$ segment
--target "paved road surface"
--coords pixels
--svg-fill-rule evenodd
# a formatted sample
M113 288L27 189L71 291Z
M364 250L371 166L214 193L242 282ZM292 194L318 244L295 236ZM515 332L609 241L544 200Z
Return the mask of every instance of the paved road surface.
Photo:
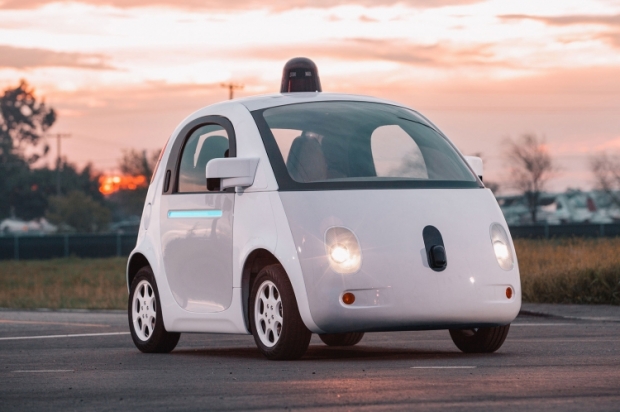
M145 411L168 410L282 410L291 409L388 410L418 409L431 410L620 410L620 323L599 321L522 316L515 321L505 344L497 353L489 355L464 355L455 348L446 331L383 333L368 334L357 347L346 349L327 348L314 336L308 354L301 361L287 362L266 361L256 350L251 336L184 334L172 355L145 355L133 348L123 313L0 311L0 410L128 410ZM5 339L48 335L86 335L82 336L26 339Z

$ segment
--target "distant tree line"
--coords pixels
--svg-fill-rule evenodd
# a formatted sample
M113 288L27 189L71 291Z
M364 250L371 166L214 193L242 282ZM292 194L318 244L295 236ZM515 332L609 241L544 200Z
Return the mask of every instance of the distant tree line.
M23 79L17 86L6 89L0 97L0 221L7 218L30 220L43 217L63 230L74 230L80 232L96 232L106 230L112 220L121 220L129 216L140 216L147 187L134 190L122 190L106 199L99 191L99 174L90 163L81 169L63 159L52 169L47 166L35 167L36 163L49 155L47 133L57 120L57 113L41 99L37 99L34 89ZM132 150L124 153L119 165L122 172L135 175L142 174L149 179L159 152L148 154ZM59 194L56 185L58 176L61 182Z

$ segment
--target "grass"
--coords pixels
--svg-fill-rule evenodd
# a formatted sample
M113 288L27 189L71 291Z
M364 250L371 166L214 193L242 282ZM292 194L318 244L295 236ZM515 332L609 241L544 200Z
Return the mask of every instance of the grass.
M539 303L620 304L620 238L604 239L515 240L521 275L523 301ZM125 284L125 258L91 259L68 258L42 261L0 261L0 307L19 308L36 308L125 309L127 302L127 292Z
M523 301L537 303L611 304L616 305L620 304L620 238L598 239L587 239L570 238L550 240L526 240L518 239L514 241L518 258L521 277Z
M127 291L125 281L125 272L126 258L89 259L71 258L64 259L15 261L0 261L0 307L21 308L41 308L60 309L64 308L97 309L124 309L127 304Z

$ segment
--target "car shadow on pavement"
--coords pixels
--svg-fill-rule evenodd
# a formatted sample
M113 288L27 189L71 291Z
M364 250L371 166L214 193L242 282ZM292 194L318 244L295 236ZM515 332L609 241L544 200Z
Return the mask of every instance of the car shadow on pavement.
M459 352L456 348L452 350L438 350L394 348L375 346L359 346L344 348L329 347L320 345L311 345L306 353L299 361L314 361L349 360L353 361L360 360L372 361L397 360L454 360L469 359L489 356L489 354L466 354ZM209 348L177 349L171 353L176 356L209 357L244 359L265 359L257 348ZM497 353L490 356L500 356L503 354Z

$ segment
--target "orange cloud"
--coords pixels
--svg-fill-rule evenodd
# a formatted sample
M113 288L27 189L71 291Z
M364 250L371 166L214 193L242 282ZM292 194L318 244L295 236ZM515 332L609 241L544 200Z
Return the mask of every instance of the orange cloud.
M49 50L36 48L23 48L0 45L0 68L6 68L27 69L38 67L70 67L100 70L110 70L114 68L106 64L107 57L99 54L70 53L62 52L57 52Z
M576 15L554 16L541 16L521 14L510 14L506 15L500 15L499 18L507 20L534 20L543 22L549 25L573 25L594 24L599 25L620 26L620 15Z
M185 0L181 1L167 0L80 0L79 2L86 4L114 6L120 8L133 8L138 7L161 6L183 9L215 10L219 11L227 10L269 9L278 11L302 8L330 8L345 5L354 5L370 7L389 6L400 4L418 8L430 8L454 5L464 5L482 2L484 0L316 0L312 1L306 0L273 0L269 2L262 0L238 0L234 1L224 0ZM39 7L46 4L64 2L56 0L5 0L0 2L0 9L26 9Z
M267 57L271 60L285 61L297 55L305 55L315 59L326 58L353 61L385 61L403 64L435 67L466 66L498 66L507 67L508 63L495 60L491 45L481 45L466 47L462 46L458 47L447 43L428 45L417 44L407 39L384 39L353 38L355 39L335 40L324 43L301 44L271 48L254 47L245 49L235 49L224 53L238 57L263 59Z

